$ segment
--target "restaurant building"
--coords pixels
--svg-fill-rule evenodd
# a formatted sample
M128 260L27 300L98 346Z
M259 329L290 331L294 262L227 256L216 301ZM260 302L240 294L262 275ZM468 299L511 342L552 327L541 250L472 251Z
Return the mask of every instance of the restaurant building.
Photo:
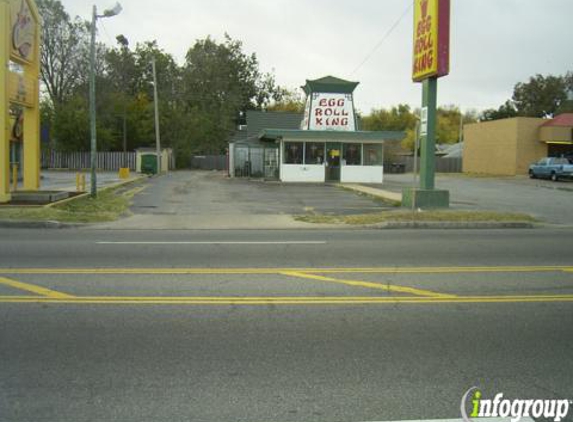
M284 182L325 182L382 183L384 171L384 142L399 142L404 136L404 132L388 131L360 131L355 111L353 93L358 84L329 76L317 80L308 80L302 88L306 95L305 109L303 114L291 113L247 112L247 128L235 135L230 144L229 165L231 176L263 177L269 179L277 179Z

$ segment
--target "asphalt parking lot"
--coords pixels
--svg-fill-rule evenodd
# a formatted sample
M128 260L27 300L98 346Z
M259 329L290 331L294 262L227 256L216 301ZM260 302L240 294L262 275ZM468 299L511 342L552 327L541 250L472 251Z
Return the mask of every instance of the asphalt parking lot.
M259 215L264 214L303 214L309 212L343 214L352 214L377 211L392 207L386 203L330 185L311 183L285 183L270 181L260 181L237 178L228 179L223 172L195 171L178 171L150 181L149 186L141 195L136 196L132 210L137 214L206 215L237 214Z
M310 213L344 215L370 213L395 209L391 204L333 185L309 183L287 183L227 178L223 172L209 171L176 171L160 177L148 179L143 182L145 189L134 197L131 209L133 215L114 223L104 224L103 228L123 228L128 229L151 228L161 229L266 228L293 228L316 227L312 224L295 221L292 216ZM573 225L573 182L564 181L554 182L524 177L471 177L460 174L442 175L436 177L436 187L449 190L452 209L527 213L548 224ZM368 185L389 191L401 192L401 188L412 185L412 174L386 174L384 184Z
M242 179L229 179L223 172L211 171L175 171L163 176L149 179L144 182L145 189L134 197L131 209L133 215L117 222L102 225L103 228L114 228L135 229L144 228L167 229L278 228L293 228L312 227L312 224L294 221L292 216L309 213L330 214L354 214L375 212L395 208L385 202L328 184L300 183L283 183L272 181L261 181Z
M563 181L553 182L548 180L530 179L526 176L506 177L472 177L461 174L439 174L436 178L436 188L450 190L451 208L467 210L490 210L504 212L516 212L530 214L542 221L547 223L569 225L573 224L573 181ZM402 187L411 186L413 182L413 174L385 174L385 184L371 186L397 192L401 192Z

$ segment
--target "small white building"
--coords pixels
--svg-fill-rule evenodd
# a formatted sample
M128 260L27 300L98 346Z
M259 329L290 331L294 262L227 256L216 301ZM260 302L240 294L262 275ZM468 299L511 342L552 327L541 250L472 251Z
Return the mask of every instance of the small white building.
M319 182L382 183L384 171L383 164L383 141L396 135L392 133L356 131L348 132L264 129L260 136L261 142L275 143L278 147L279 179L284 182Z
M230 176L262 177L278 179L284 182L321 182L382 183L384 172L384 143L388 141L397 142L404 138L404 133L396 131L365 131L357 130L358 126L354 109L353 92L358 83L327 76L316 80L307 80L306 85L302 87L306 94L305 114L277 113L247 112L247 132L237 132L234 142L230 142ZM250 116L255 117L251 123Z

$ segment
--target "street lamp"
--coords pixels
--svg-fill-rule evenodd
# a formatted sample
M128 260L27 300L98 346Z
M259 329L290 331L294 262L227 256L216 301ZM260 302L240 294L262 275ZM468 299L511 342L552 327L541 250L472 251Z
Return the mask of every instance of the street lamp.
M156 64L154 56L151 61L153 77L154 95L154 117L155 127L156 149L156 173L157 175L161 174L161 155L160 138L159 115L158 94L157 83Z
M97 195L96 165L97 147L96 116L95 97L95 48L96 28L97 18L103 18L112 17L118 14L122 11L122 7L118 2L112 9L107 9L100 15L97 14L97 9L95 5L93 7L91 31L90 58L90 93L89 97L90 103L90 121L91 143L91 195L94 199Z

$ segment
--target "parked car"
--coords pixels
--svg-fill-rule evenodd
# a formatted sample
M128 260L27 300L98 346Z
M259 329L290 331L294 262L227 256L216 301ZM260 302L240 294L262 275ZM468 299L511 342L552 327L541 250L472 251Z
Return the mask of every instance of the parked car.
M529 174L530 178L547 178L555 181L566 178L571 179L573 178L573 166L567 158L547 157L537 162L530 165L529 170Z

